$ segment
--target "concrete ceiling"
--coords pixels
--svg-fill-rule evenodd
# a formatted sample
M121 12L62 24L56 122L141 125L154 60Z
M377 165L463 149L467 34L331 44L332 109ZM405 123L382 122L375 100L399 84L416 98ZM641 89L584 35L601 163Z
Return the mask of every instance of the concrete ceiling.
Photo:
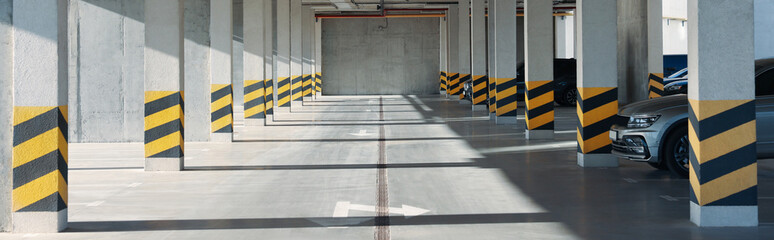
M413 9L418 8L432 8L447 7L451 5L457 4L458 1L454 0L302 0L303 5L312 7L314 9L318 12L323 12L331 14L340 13L379 11L379 7L383 2L385 9L404 9L409 8ZM574 7L576 0L553 0L555 5L559 7ZM524 0L517 0L517 6L522 8Z

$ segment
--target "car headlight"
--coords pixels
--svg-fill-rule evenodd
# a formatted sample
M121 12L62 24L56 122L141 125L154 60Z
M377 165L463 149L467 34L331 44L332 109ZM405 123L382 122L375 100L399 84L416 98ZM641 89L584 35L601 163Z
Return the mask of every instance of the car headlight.
M685 86L683 85L670 85L666 87L665 86L665 91L677 91L683 88Z
M652 126L654 122L656 122L660 117L660 115L635 115L630 117L627 126L629 128L646 128Z

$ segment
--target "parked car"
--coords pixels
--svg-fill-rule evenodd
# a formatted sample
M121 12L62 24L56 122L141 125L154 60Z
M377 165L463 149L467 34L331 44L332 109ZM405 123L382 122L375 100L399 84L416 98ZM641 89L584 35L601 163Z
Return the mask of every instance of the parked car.
M687 68L683 68L685 69L680 70L673 74L665 78L663 82L664 84L664 96L672 95L677 94L687 94L687 76L688 72Z
M576 59L554 59L554 98L556 103L560 105L569 106L575 105L577 94L577 89L576 84L577 76ZM524 63L518 65L516 82L517 88L517 101L524 101L525 86L524 79ZM472 81L467 81L463 83L464 99L470 100L472 95Z
M630 159L628 160L646 162L657 169L668 169L675 174L684 177L688 177L689 148L688 133L688 119L689 109L687 95L679 94L632 103L619 109L618 118L628 119L628 123L618 123L612 126L610 133L613 148L612 153L618 156ZM757 60L755 64L755 71L757 134L758 138L757 145L758 157L765 158L774 157L774 123L774 99L774 58Z

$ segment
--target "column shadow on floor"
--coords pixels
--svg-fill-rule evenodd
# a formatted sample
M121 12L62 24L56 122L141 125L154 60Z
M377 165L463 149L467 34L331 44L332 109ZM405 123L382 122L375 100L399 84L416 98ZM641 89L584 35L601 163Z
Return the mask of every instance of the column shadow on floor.
M318 170L341 169L365 169L396 168L437 168L460 167L480 167L480 164L475 162L450 162L448 163L406 163L384 164L335 164L313 165L263 165L229 166L197 166L185 167L185 171L241 171L264 170Z

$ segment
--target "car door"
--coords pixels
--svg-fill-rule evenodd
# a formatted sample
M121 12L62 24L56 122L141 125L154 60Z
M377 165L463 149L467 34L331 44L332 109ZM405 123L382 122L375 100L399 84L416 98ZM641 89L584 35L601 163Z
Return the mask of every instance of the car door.
M774 157L774 69L770 69L756 76L756 122L757 144L757 150L759 158L769 158Z

